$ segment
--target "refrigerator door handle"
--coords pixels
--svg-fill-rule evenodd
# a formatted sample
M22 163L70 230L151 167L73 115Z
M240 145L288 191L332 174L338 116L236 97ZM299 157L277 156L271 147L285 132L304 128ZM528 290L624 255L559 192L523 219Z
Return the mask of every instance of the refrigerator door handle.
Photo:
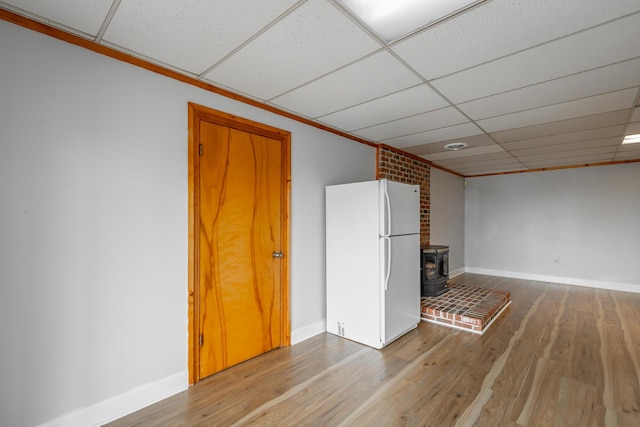
M389 195L387 189L387 184L385 180L383 185L384 185L383 189L384 193L385 210L387 223L385 224L386 226L386 230L383 230L384 234L384 236L388 236L391 235L391 209Z
M388 242L388 248L387 264L385 270L384 290L387 291L388 287L388 283L390 278L391 260L391 238L387 236L384 236L383 238L385 242ZM386 249L387 245L385 245L385 249Z

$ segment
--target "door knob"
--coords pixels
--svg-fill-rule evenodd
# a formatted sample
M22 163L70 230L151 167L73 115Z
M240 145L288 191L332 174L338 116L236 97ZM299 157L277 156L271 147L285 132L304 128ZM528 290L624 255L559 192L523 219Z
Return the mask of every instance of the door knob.
M275 258L283 258L283 256L284 256L282 252L275 252L275 251L272 253L272 257Z

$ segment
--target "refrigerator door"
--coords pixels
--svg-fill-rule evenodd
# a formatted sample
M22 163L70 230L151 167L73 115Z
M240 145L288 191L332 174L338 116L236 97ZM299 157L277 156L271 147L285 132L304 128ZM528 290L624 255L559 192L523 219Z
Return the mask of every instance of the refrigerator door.
M420 232L420 199L419 186L399 183L383 179L379 181L380 201L380 216L381 220L380 227L380 235L384 236L388 236L410 234L416 234Z
M419 234L411 234L380 239L381 266L382 280L388 275L388 281L381 286L381 298L383 302L382 329L383 345L387 344L417 326L420 320L420 267ZM387 272L387 265L391 266Z
M326 187L326 264L327 332L337 335L377 348L381 348L381 335L380 266L378 226L379 198L378 185L376 181L332 186Z

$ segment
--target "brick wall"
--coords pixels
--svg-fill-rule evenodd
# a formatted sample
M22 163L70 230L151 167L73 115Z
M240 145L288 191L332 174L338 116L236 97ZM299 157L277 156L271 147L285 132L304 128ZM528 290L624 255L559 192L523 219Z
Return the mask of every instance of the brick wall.
M430 166L425 160L406 154L398 152L386 146L382 145L377 148L377 179L386 178L393 181L420 185L420 224L421 236L420 241L421 245L428 245L430 241Z

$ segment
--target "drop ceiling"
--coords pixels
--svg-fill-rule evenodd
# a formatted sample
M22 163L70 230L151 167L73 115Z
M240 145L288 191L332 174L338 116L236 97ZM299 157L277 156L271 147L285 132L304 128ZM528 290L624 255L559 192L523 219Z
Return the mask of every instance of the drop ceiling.
M640 161L640 144L621 144L625 134L640 133L640 2L636 0L484 0L435 22L427 23L408 35L391 42L385 41L338 1L326 0L191 0L14 0L0 2L1 8L215 86L360 139L391 146L423 158L440 167L467 176L619 162ZM466 142L466 149L450 152L443 147L450 143Z

